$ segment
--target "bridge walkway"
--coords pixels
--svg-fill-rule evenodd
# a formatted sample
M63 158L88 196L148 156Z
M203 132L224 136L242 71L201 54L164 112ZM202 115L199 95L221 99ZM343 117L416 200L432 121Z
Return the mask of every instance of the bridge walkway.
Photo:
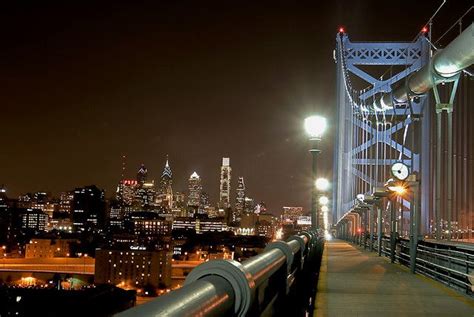
M344 241L338 240L333 240L326 242L318 285L314 316L319 317L325 316L334 317L361 317L382 316L386 317L397 316L460 316L474 317L474 299L450 289L442 284L417 274L411 274L408 269L398 264L391 264L388 258L378 257L376 253L362 250Z

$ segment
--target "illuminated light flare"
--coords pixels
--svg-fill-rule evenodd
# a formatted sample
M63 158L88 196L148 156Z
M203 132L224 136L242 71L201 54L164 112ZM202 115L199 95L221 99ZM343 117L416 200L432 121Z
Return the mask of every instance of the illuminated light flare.
M323 178L319 178L315 181L315 185L318 190L323 191L327 190L329 187L329 181L327 179Z
M316 138L316 139L320 138L326 129L327 125L326 118L319 116L310 116L304 120L304 127L308 135L312 138Z
M396 186L388 186L388 189L393 192L397 194L398 195L402 195L406 192L406 188L402 186L398 185Z
M319 204L325 206L323 205L327 205L329 201L329 199L325 196L321 196L319 199Z

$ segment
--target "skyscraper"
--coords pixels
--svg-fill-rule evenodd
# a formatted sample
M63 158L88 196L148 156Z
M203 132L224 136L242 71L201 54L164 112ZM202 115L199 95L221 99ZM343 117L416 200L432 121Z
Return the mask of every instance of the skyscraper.
M231 175L230 158L224 158L226 157L222 158L222 162L220 178L220 188L219 203L219 207L225 209L229 207L230 207L230 187Z
M99 229L103 228L105 220L106 205L105 204L105 192L93 185L80 188L76 188L74 191L74 196L72 204L73 216L72 214L73 224L76 231L85 231Z
M147 181L140 184L137 189L135 198L136 200L136 204L142 208L143 209L152 209L155 205L156 192L154 182L154 180L150 180L152 181Z
M167 158L160 182L160 189L158 199L158 203L162 206L168 209L172 208L173 201L172 180L172 171L170 167L168 158Z
M237 193L235 207L235 212L233 216L233 221L238 221L240 218L244 210L245 206L245 186L244 179L243 177L239 177L238 181L237 190L236 188Z
M137 174L137 182L140 184L142 184L146 182L147 178L147 172L148 172L146 167L142 164Z
M200 206L203 210L204 209L210 206L210 199L209 195L205 192L203 192L201 193L200 202Z
M122 207L127 207L132 206L135 200L136 193L138 189L138 182L135 180L130 180L124 179L122 180L121 180L117 188L116 195L116 199L118 200Z
M188 187L189 191L188 200L188 206L198 208L200 204L200 201L202 190L201 180L199 176L196 172L193 172L189 179L189 183Z
M66 191L68 192L62 192L60 193L59 206L58 208L59 212L64 213L71 214L72 210L72 204L74 197L74 193L70 191Z

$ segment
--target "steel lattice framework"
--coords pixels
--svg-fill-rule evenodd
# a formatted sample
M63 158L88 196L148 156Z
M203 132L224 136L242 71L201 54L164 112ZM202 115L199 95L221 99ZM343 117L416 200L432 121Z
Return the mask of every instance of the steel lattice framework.
M421 177L421 196L426 198L421 201L423 225L428 226L429 195L422 195L428 193L430 176L429 142L420 142L420 136L429 140L430 128L430 107L425 106L428 102L428 96L417 96L414 101L403 104L394 104L393 108L377 111L370 107L381 93L390 93L395 83L404 84L406 78L429 62L430 54L429 43L425 37L421 36L414 42L381 42L359 43L351 42L346 33L338 33L336 40L335 59L337 71L337 130L335 147L334 176L334 224L354 206L356 194L368 194L373 188L382 186L390 175L389 168L394 162L402 161L409 166L412 172L417 172ZM386 67L389 76L377 78L367 70L371 66ZM410 203L404 200L400 205L401 219L410 209ZM369 86L361 91L353 87L351 77L356 82ZM394 68L403 69L394 73Z

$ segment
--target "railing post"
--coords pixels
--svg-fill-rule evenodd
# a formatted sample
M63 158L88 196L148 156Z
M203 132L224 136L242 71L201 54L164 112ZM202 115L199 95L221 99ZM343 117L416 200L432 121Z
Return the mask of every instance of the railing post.
M381 256L382 254L382 238L383 234L382 229L382 210L380 206L376 206L377 210L377 229L378 237L377 235L378 249L378 256Z
M412 187L413 197L412 206L410 214L410 269L411 273L415 273L416 269L417 248L419 236L421 220L421 214L420 209L418 205L419 201L418 199L419 193L419 188L417 180L410 182Z
M396 224L395 215L395 206L394 201L391 201L391 206L390 210L391 214L390 220L391 224L390 239L390 258L392 263L396 262L395 261L395 257L396 239L397 239L395 229Z

